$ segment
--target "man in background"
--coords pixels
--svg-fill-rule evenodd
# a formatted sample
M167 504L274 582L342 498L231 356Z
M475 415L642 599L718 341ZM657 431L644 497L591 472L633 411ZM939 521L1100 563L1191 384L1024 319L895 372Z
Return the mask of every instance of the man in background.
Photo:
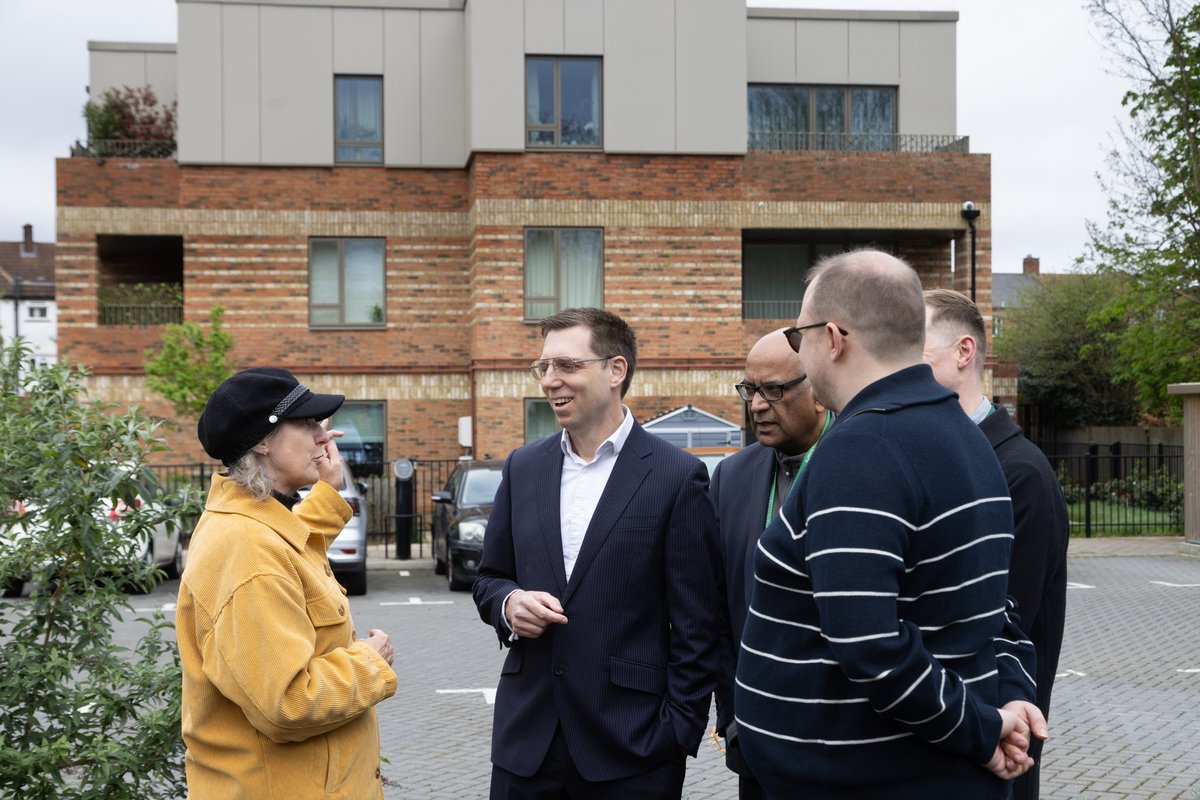
M1060 655L1066 612L1066 561L1069 527L1066 507L1059 483L1043 452L1025 438L1004 407L994 405L983 395L982 383L986 350L986 330L978 308L967 296L947 289L925 291L926 319L925 362L932 367L936 381L958 394L959 404L987 437L1002 467L1013 502L1014 538L1007 592L1016 600L1019 624L1034 644L1037 660L1036 704L1049 719L1052 687ZM1036 765L1013 783L1013 800L1036 800L1039 795L1039 771ZM1032 742L1029 754L1040 762L1041 741Z
M811 387L797 356L780 329L762 337L747 355L744 380L735 387L746 405L757 441L723 460L713 472L709 494L717 513L721 536L726 624L723 638L721 678L717 690L718 717L716 729L726 740L726 765L739 775L740 800L755 800L766 796L744 760L733 717L733 679L753 581L753 558L760 534L777 515L797 476L803 471L820 437L828 428L834 416L813 398Z

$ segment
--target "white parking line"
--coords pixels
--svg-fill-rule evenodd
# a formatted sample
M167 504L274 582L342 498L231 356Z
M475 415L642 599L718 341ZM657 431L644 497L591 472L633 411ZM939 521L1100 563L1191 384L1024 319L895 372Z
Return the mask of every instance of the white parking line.
M410 577L410 571L406 570L400 570L398 573L400 577Z
M1180 673L1191 674L1195 674L1200 673L1200 668L1189 668L1185 669L1176 669L1176 672Z
M479 689L440 689L435 691L439 694L458 694L481 693L487 705L494 705L497 690L494 688L481 688Z
M454 604L454 600L438 601L425 601L418 597L410 597L408 601L404 602L380 602L379 606L394 606L417 605L435 605Z
M134 608L135 613L167 612L175 612L177 607L175 603L167 603L159 607L138 607Z
M1071 676L1080 677L1086 677L1086 673L1070 669L1065 669L1064 671L1056 673L1056 678Z
M1066 585L1067 589L1092 589L1096 588L1095 586L1074 582L1068 581Z
M1200 587L1199 583L1183 584L1160 581L1148 581L1152 584L1154 584L1174 588L1195 588Z

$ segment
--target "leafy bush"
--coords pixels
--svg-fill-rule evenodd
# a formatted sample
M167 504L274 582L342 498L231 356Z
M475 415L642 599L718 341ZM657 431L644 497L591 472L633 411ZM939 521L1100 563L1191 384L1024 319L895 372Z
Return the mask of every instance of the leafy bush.
M1095 495L1129 507L1142 508L1165 511L1182 520L1184 493L1184 483L1175 480L1168 468L1164 466L1151 473L1141 461L1135 463L1123 478L1115 478L1097 485L1094 490Z
M198 418L210 396L223 381L234 373L230 355L233 345L232 337L222 329L224 306L215 306L209 313L211 331L207 333L196 323L168 324L162 336L162 350L146 349L144 365L148 387L172 403L178 415L185 417Z
M155 492L155 477L146 460L149 453L164 449L153 424L138 408L123 414L87 399L82 371L60 364L29 370L29 348L21 342L0 348L0 435L5 444L5 468L0 473L0 576L28 576L34 584L29 597L0 605L0 797L106 800L178 798L184 793L180 728L180 669L175 643L163 634L172 625L156 611L134 649L126 651L113 640L114 625L132 609L124 592L126 584L149 585L156 567L140 562L140 544L156 523L181 513L195 513L197 497L186 497L180 505L151 502L113 522L97 511L119 500L131 505Z
M174 150L176 137L176 103L161 105L150 86L136 87L125 86L120 89L112 89L105 92L100 103L87 101L83 113L87 124L89 147L93 155L136 155L159 156ZM132 147L127 143L138 143Z

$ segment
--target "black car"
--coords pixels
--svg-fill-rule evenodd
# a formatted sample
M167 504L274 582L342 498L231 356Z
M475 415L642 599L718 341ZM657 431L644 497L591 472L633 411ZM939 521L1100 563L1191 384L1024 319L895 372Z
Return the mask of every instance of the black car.
M434 505L432 539L436 574L447 574L449 586L452 590L465 590L471 587L482 554L484 538L495 495L500 483L503 461L470 461L459 464L448 480L444 490L432 494Z

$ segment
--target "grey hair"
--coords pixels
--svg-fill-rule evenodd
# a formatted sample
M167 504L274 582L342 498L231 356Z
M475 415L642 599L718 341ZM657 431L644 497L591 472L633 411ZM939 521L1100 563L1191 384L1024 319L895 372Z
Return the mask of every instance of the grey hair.
M228 478L235 483L247 489L256 500L265 500L271 496L274 486L265 461L260 455L251 450L236 460L228 469Z

